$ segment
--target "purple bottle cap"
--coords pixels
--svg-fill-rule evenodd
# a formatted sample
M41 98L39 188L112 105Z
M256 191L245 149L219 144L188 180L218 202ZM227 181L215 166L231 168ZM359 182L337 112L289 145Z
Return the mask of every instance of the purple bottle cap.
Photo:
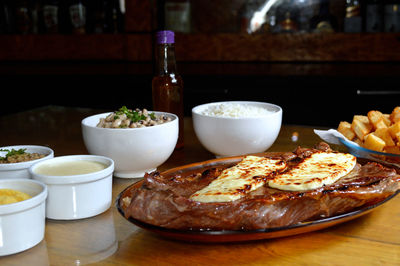
M165 31L160 31L156 33L157 43L161 44L170 43L174 43L174 32L172 31L168 31L169 30Z

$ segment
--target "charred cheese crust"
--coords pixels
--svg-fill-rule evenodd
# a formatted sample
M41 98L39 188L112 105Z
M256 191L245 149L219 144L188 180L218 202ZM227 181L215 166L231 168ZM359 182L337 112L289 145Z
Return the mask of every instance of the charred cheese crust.
M278 175L273 179L269 181L268 185L273 188L282 189L280 190L298 191L309 190L321 187L333 183L350 172L356 164L356 157L350 154L327 152L315 152L300 163L286 172Z
M276 172L285 169L286 165L285 161L281 159L276 159L254 156L246 156L241 162L234 166L226 169L214 180L206 187L193 194L190 198L195 201L202 202L225 202L239 199L247 193L256 189L262 186L267 182L269 178L273 178Z
M356 164L356 157L350 154L320 151L314 153L292 168L284 172L287 165L284 160L254 156L247 156L235 166L226 169L214 180L209 185L193 194L190 199L200 202L227 202L236 200L244 196L245 194L257 189L267 183L270 187L282 190L295 191L301 191L314 189L333 183L350 172Z

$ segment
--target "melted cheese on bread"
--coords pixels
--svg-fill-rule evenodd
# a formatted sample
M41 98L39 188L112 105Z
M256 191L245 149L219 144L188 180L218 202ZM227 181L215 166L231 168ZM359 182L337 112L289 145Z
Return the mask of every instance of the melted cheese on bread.
M321 187L325 185L332 184L340 178L348 174L356 165L356 157L350 154L327 152L317 152L306 158L300 163L286 172L276 176L273 180L269 180L268 185L271 187L283 190L296 191L300 191L309 190Z
M254 156L247 156L240 162L234 166L226 169L214 180L206 187L193 194L190 198L195 201L202 202L225 202L239 199L247 193L256 189L264 185L268 180L268 178L272 178L276 172L283 170L286 166L286 162L281 159L276 159Z

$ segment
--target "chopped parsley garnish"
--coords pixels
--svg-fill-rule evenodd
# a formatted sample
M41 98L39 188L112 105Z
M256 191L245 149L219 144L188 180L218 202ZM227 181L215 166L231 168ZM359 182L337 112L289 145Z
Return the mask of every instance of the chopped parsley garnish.
M123 106L116 112L116 117L115 115L114 119L118 119L119 118L118 115L120 115L125 114L129 120L130 119L132 122L136 122L147 119L146 118L146 115L142 114L141 115L138 111L134 111L129 109L125 106ZM157 119L156 118L155 114L153 113L149 113L150 118L153 120Z
M14 150L16 149L11 149L11 151L7 149L0 149L0 151L6 152L8 153L4 156L6 157L0 157L0 160L7 160L8 157L16 155L20 155L25 154L26 149L22 148L23 149Z

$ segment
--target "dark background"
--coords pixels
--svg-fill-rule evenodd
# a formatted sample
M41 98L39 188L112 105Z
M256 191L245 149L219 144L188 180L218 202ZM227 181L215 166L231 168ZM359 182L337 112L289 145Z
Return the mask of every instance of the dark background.
M179 70L182 74L184 81L185 114L190 117L192 108L199 104L210 102L232 100L244 100L268 102L280 105L283 109L283 123L290 124L303 124L313 126L321 126L336 127L341 120L351 121L354 114L365 114L372 109L390 113L396 105L400 105L399 77L394 74L382 76L355 75L351 72L347 75L296 75L295 71L290 75L280 76L252 74L242 75L216 74L215 63L207 75L189 73L188 63L178 63ZM89 63L85 62L37 62L15 63L9 62L2 65L7 71L0 73L1 99L0 114L4 115L48 105L56 105L111 110L115 110L124 105L130 108L152 108L151 95L152 63L133 64L117 62L112 63L94 62ZM355 70L366 65L362 63L353 65L346 64L346 68ZM69 67L65 74L61 74L60 66ZM251 64L261 68L266 66L255 62ZM135 69L139 67L143 69L139 75ZM235 63L232 67L240 67L241 63ZM223 68L227 65L220 65L219 68ZM29 74L30 69L36 70Z

